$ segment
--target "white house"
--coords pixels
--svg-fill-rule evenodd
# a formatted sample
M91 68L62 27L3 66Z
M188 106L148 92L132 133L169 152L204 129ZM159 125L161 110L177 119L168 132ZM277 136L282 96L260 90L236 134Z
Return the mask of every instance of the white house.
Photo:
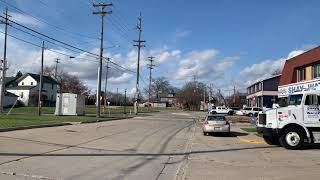
M6 89L7 91L16 95L19 96L18 99L23 105L28 106L33 106L37 105L38 100L38 96L40 81L40 75L38 74L27 73L22 76L23 77L17 78L7 83L6 84ZM44 106L45 105L54 105L56 100L57 89L58 83L55 79L49 76L43 76L42 101Z

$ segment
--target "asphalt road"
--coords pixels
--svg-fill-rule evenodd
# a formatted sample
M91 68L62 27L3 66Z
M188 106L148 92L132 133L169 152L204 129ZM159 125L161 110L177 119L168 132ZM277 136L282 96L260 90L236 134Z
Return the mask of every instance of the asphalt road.
M146 117L140 117L132 119L98 123L69 126L27 130L11 132L0 133L0 179L72 179L76 180L83 179L133 179L137 180L164 179L175 179L183 161L195 128L194 120L190 114L179 112L175 113L169 112L167 113L158 113L152 116Z
M100 123L26 130L0 133L0 179L8 180L15 179L30 179L34 180L41 179L90 179L132 179L137 180L176 179L182 180L189 179L197 180L206 179L230 179L245 180L268 179L320 179L320 149L315 147L299 151L289 151L280 147L252 142L248 143L242 140L250 136L243 132L238 125L232 125L232 136L203 136L200 123L194 121L195 114L182 112L162 112L146 117Z

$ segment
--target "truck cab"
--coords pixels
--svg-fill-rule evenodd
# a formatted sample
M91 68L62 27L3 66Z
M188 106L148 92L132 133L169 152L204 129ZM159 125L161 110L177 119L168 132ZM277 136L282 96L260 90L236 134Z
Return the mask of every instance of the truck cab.
M262 114L259 114L259 119L263 126L263 136L265 140L268 144L279 144L284 147L288 149L301 149L304 143L320 143L320 91L309 91L307 92L301 92L292 94L288 97L288 101L287 106L269 110Z
M224 106L218 106L216 107L212 109L211 109L210 113L213 114L224 114L233 115L233 110Z

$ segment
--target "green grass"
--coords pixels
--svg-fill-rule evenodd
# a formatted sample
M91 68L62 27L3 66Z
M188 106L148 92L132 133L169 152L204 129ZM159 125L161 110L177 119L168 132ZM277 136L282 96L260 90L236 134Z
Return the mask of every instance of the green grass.
M13 108L10 114L32 114L36 115L38 111L37 107L16 107L18 108ZM161 110L163 109L157 108L152 108L148 109L147 107L142 107L138 109L140 114L141 113L157 112ZM124 112L124 107L110 107L110 114L123 114ZM43 107L42 109L42 113L45 114L54 114L55 110L55 107ZM96 112L96 107L94 106L86 106L86 114L95 114ZM133 114L133 108L132 106L128 106L127 108L126 106L126 113L130 113L130 110ZM11 108L8 108L4 110L6 114L10 109ZM107 108L106 110L106 114L109 112ZM103 107L101 111L103 112Z
M256 128L240 128L243 130L250 133L257 133Z
M96 106L86 106L86 116L54 116L55 107L42 107L42 116L37 116L38 111L37 107L23 107L13 108L9 115L6 115L10 109L5 109L5 113L0 116L0 129L7 128L22 127L26 126L43 125L48 125L64 123L69 122L80 122L84 123L97 122L97 120L102 121L106 121L118 119L122 119L125 117L132 117L133 116L133 107L126 107L127 116L124 116L124 107L110 107L110 116L107 110L104 116L98 119L95 116L96 110ZM143 107L139 109L139 113L143 113L158 112L165 109L157 108L149 108ZM130 110L132 113L132 115L130 116ZM139 114L142 115L147 115L145 114ZM101 112L103 113L103 109Z
M69 122L84 122L82 123L96 122L97 118L93 115L79 116L64 116L44 115L40 116L30 115L23 115L16 114L12 115L1 115L0 118L0 129L3 128L10 128L27 126L40 125L48 125L64 123ZM124 118L124 116L122 115L115 115L111 116L107 116L99 118L99 121L106 121Z

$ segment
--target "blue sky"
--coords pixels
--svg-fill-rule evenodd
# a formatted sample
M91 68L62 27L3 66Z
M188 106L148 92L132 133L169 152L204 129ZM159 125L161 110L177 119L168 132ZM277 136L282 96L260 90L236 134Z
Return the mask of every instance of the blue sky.
M98 52L99 43L98 39L100 26L99 16L93 14L92 2L110 2L114 3L113 14L106 17L105 26L106 35L105 47L118 46L106 50L105 55L113 58L113 60L134 71L136 66L136 50L132 45L137 35L135 27L139 13L143 14L143 39L147 41L142 58L142 74L141 87L146 86L148 79L145 58L150 55L156 56L156 68L154 72L155 77L166 76L174 86L181 86L187 81L191 80L192 75L197 75L199 80L208 83L214 83L217 88L225 89L226 93L234 85L240 90L258 79L268 77L275 69L281 69L286 59L318 45L320 38L320 25L316 24L320 16L317 12L320 2L315 0L304 1L300 0L284 0L280 1L272 0L265 1L247 0L238 1L234 0L204 0L200 1L172 0L115 0L111 1L105 0L49 0L0 0L1 12L7 5L13 19L27 26L64 41L92 52ZM10 67L9 72L13 73L19 70L30 71L38 71L37 63L39 59L40 49L12 39L9 43L8 55ZM49 52L46 55L46 65L53 65L54 58L58 57L62 59L61 69L77 75L82 79L94 90L95 82L97 63L92 61L84 61L77 58L71 61L65 57ZM113 68L110 77L110 90L127 88L130 92L134 92L135 74L127 72L120 72ZM30 41L40 44L39 40L11 28L8 33ZM85 57L80 53L76 53L48 44L48 48L71 54L77 57ZM26 15L4 3L5 2L28 13ZM2 54L3 41L1 36L0 49ZM59 30L51 25L62 27L63 31ZM35 20L34 17L44 21ZM4 30L2 25L0 30ZM72 32L71 34L64 31Z

